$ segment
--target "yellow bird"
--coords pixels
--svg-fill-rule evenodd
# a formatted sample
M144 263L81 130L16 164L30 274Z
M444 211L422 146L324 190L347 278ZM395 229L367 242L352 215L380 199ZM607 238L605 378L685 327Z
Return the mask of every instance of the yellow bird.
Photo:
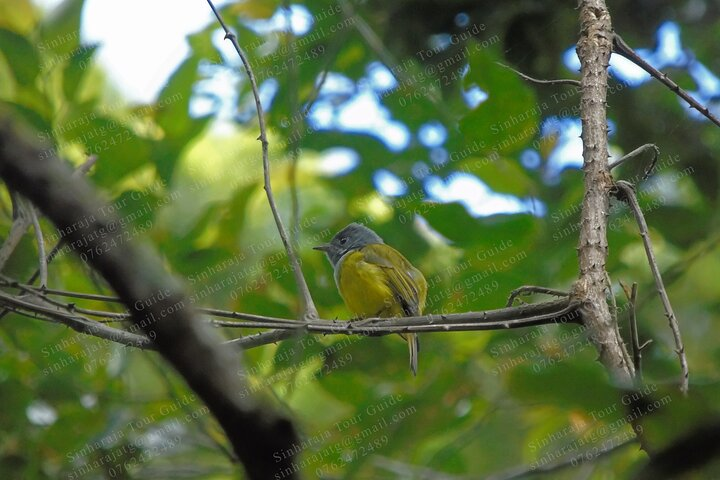
M341 296L349 310L359 318L415 316L421 315L425 304L427 292L427 283L422 273L411 264L401 253L389 246L371 229L356 223L352 223L335 235L331 242L313 248L325 252L334 269L334 277ZM419 343L416 333L400 334L408 342L410 358L410 368L414 376L417 374Z

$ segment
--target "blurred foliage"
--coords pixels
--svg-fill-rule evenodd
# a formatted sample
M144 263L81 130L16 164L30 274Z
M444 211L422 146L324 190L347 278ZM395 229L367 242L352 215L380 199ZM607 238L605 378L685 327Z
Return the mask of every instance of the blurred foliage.
M313 28L303 36L255 33L245 21L269 18L282 4L251 0L224 7L223 13L247 50L261 83L273 78L278 89L267 111L275 193L286 223L290 225L292 146L301 148L296 183L300 207L296 228L304 272L323 318L349 318L335 288L330 264L310 247L324 241L350 221L364 221L421 268L429 283L427 312L459 312L503 307L509 291L523 284L569 289L577 274L576 249L582 178L578 169L567 169L550 182L546 174L555 138L539 136L542 119L574 111L580 97L569 87L531 86L495 63L501 61L539 78L567 77L560 55L577 40L575 2L401 1L343 2L360 17L346 17L339 5L316 0L301 3L315 16ZM185 280L194 304L281 317L298 315L295 286L264 195L257 126L248 84L214 22L188 37L190 51L151 105L124 103L95 62L98 46L82 44L79 31L83 1L70 0L45 17L27 0L0 0L0 113L31 124L46 147L76 166L93 153L99 158L89 177L124 221L132 239L152 242L171 270ZM574 467L552 473L553 478L628 478L648 461L635 444L598 459L593 455L633 438L627 397L610 386L582 327L544 327L527 330L423 335L419 377L408 373L405 345L395 338L303 337L251 350L242 355L249 391L292 416L304 438L298 460L307 478L433 478L432 471L481 477L522 465L532 468L575 457ZM7 314L0 327L0 477L5 478L236 478L223 435L205 408L155 354L131 350L42 322ZM643 143L656 142L663 152L657 174L639 186L656 250L685 339L691 371L690 398L680 398L675 385L679 369L669 333L630 213L620 204L611 208L609 272L615 282L640 283L639 327L641 340L654 340L644 353L646 391L640 396L658 411L639 417L647 443L656 450L718 415L718 367L720 352L713 333L720 299L718 205L718 132L707 123L689 119L673 95L654 82L609 96L609 114L617 127L612 148L626 152ZM340 73L355 82L367 82L368 64L382 59L395 74L399 87L378 94L389 118L402 122L412 134L407 149L392 149L372 134L314 129L290 105L310 101L324 70ZM681 23L684 43L715 72L720 70L716 48L720 22L715 3L700 1L629 2L609 1L616 30L632 45L648 46L659 22L670 19ZM423 180L432 175L444 181L459 171L477 176L496 192L541 202L537 213L473 217L462 204L428 201ZM193 99L212 97L202 83L226 69L235 72L237 94L232 123L210 114L190 116ZM50 287L83 292L108 291L71 253L63 252L50 267ZM3 273L24 280L35 270L37 249L28 233ZM356 167L343 175L328 175L324 155L338 146L353 150L360 159ZM389 197L378 194L372 176L380 167L394 173L408 186L404 196ZM438 122L448 133L442 147L424 147L417 133L427 122ZM0 236L6 236L13 218L7 191L0 192ZM472 109L463 98L463 92L479 86L489 98ZM379 41L372 49L355 27L361 17ZM458 35L448 48L428 54L440 34ZM528 169L519 159L529 149L536 149L541 165ZM621 329L627 338L627 304L618 285ZM349 95L320 92L320 100L341 106ZM50 224L44 223L48 245L58 240ZM640 167L631 164L618 174L633 177ZM255 332L226 329L227 338ZM717 468L696 474L699 479L719 474ZM91 308L118 308L98 302L83 302Z

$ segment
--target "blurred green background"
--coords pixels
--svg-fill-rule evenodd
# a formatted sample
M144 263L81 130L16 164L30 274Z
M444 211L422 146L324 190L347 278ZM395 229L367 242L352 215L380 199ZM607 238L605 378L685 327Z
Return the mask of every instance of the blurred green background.
M265 101L276 199L289 228L295 227L304 272L323 319L350 318L334 286L330 264L312 248L352 221L364 221L423 271L429 283L427 313L499 309L515 287L531 284L568 290L577 275L576 247L582 183L577 146L578 93L570 86L532 86L496 63L501 61L539 78L574 77L571 52L579 30L574 2L307 1L293 4L294 13L312 19L292 34L276 25L284 15L292 17L282 2L249 0L220 9L252 60ZM94 153L99 158L88 178L127 223L131 238L152 243L170 270L185 280L194 304L293 319L299 310L294 282L264 195L258 130L249 86L215 20L188 36L189 51L152 102L126 101L116 81L96 60L98 46L81 41L82 1L69 1L49 14L25 0L0 0L0 113L32 125L39 140L75 166ZM628 478L648 461L635 443L598 459L596 453L633 439L624 396L611 386L582 328L576 326L549 326L526 330L422 335L419 376L408 373L405 344L397 338L305 337L240 352L232 370L246 369L248 391L291 416L303 437L298 462L306 478L481 478L523 466L529 469L576 457L573 467L548 474L553 478ZM83 336L64 327L10 314L0 320L0 471L2 478L237 478L224 438L205 408L158 356ZM612 203L608 268L620 308L621 332L628 339L626 301L618 282L639 283L638 315L641 341L654 340L643 354L648 401L657 402L659 413L641 417L646 440L658 449L718 415L717 333L720 259L717 156L720 150L717 128L691 115L674 95L655 82L635 81L618 64L608 101L613 156L652 142L662 150L656 175L638 185L655 249L684 337L691 373L690 397L677 394L678 361L634 222L624 205ZM676 25L683 48L665 68L679 84L713 105L713 73L720 70L718 5L691 0L645 3L609 1L614 26L629 44L658 54L660 25ZM112 293L74 255L65 253L51 263L49 287L82 292ZM4 274L24 280L36 269L37 246L29 232L5 267ZM368 94L382 109L378 121L360 129L367 110L345 108ZM13 219L9 194L0 190L0 237L6 237ZM640 160L615 173L621 178L635 178L645 167ZM167 15L152 21L170 24L179 4L167 2ZM52 225L42 220L48 245L54 245ZM224 329L228 339L256 331ZM83 302L92 309L118 308L98 302ZM711 467L695 478L719 473ZM300 200L294 217L293 196Z

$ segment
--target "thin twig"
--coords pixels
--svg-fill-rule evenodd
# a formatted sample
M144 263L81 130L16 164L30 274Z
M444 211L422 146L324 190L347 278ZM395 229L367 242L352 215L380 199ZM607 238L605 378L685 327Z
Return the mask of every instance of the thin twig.
M622 165L628 161L637 157L642 153L648 150L653 150L654 153L650 164L646 168L642 178L642 180L646 180L650 175L654 169L660 154L659 148L654 144L644 144L617 160L611 163L608 168L611 170Z
M132 316L128 313L112 312L88 309L78 307L74 304L66 304L52 299L45 295L45 289L42 287L35 287L28 285L22 285L14 282L10 287L19 289L27 294L40 298L44 302L62 309L72 314L78 314L111 319L111 320L116 322L126 320Z
M689 371L684 347L677 319L671 306L653 250L646 221L640 207L633 187L630 183L621 180L616 182L616 186L619 198L627 203L633 213L636 220L643 243L650 268L653 276L655 280L656 288L661 299L670 328L673 334L677 354L679 358L681 369L680 389L683 394L687 394L689 386Z
M545 323L578 323L579 319L576 310L577 305L568 299L492 310L441 315L430 314L412 317L384 318L370 318L359 321L343 321L320 319L305 321L208 308L197 307L197 311L209 315L236 319L239 321L210 320L213 325L231 328L260 328L290 330L295 331L299 329L318 334L338 333L343 334L382 334L412 331L457 331L520 328ZM102 295L77 293L36 287L7 281L7 277L1 276L0 285L21 290L70 313L81 313L96 316L102 316L119 320L127 318L127 313L109 312L83 309L73 304L66 304L49 299L45 295L55 295L115 302L117 298Z
M86 175L98 160L98 155L89 155L84 163L77 167L73 172L73 176L77 177ZM62 236L53 247L50 252L46 257L46 266L50 264L54 260L65 244L65 240ZM28 284L33 284L41 274L39 267L27 281ZM47 284L41 282L43 285Z
M268 154L268 143L266 131L264 114L254 73L247 57L238 42L236 35L230 31L211 0L207 0L208 3L225 33L225 38L230 40L242 62L248 77L255 101L260 132L259 138L262 148L262 156L264 175L264 186L272 213L280 236L288 257L295 279L302 303L301 314L302 319L311 319L318 318L318 313L303 275L297 255L290 242L284 225L277 208L272 190L270 175L270 168Z
M656 69L644 60L616 33L613 35L613 51L628 59L637 65L659 81L677 95L688 103L690 107L695 109L715 124L720 127L720 120L711 113L708 108L702 105L680 87L664 73Z
M637 385L641 385L643 382L642 369L642 349L639 340L639 336L636 315L636 307L638 286L637 282L633 282L631 289L628 291L627 287L621 283L621 285L630 305L629 312L629 322L631 338L631 343L633 358L633 362L635 366L636 376L636 381Z
M320 76L316 81L312 91L311 92L306 101L303 113L304 117L308 115L312 107L318 98L321 90L327 78L330 69L325 68L322 72Z
M380 455L373 456L373 464L380 469L388 471L394 475L392 478L410 478L420 480L464 480L477 477L459 476L449 474L421 466L412 465Z
M302 333L313 334L337 334L370 336L394 333L423 332L444 332L490 330L521 328L547 324L580 323L580 315L577 304L566 301L556 301L540 304L481 312L472 312L442 316L429 315L425 316L384 319L371 319L373 324L358 326L353 322L341 322L325 321L325 324L308 324L301 327L282 327L276 330L239 338L228 342L245 349L276 342ZM523 318L519 320L516 316L522 309L527 309L522 313ZM556 309L562 305L567 305L560 310Z
M352 3L347 0L337 0L343 12L346 21L352 20L352 25L370 48L378 57L382 63L386 66L398 77L400 85L409 87L414 85L417 81L414 76L405 71L403 68L397 68L398 63L394 56L387 48L382 40L375 32L369 24L356 12ZM456 121L439 94L439 89L429 87L422 90L423 95L430 99L431 103L437 108L438 112L442 117L450 122Z
M27 207L28 216L30 216L34 231L38 250L38 257L39 267L38 267L40 279L40 285L43 286L47 285L48 278L47 265L47 260L45 250L44 239L35 207L31 203Z
M577 303L567 299L494 310L443 315L431 315L384 319L366 319L360 322L351 322L317 319L305 322L296 320L211 309L198 308L198 311L211 315L239 319L235 322L211 320L214 325L230 328L251 328L274 329L268 332L243 337L226 342L245 349L280 341L301 333L315 334L376 335L411 332L443 332L505 329L530 327L544 324L567 323L580 323L580 316ZM79 308L74 304L65 304L48 299L45 295L59 295L106 301L116 301L114 297L91 294L81 294L35 287L2 280L0 285L18 289L37 297L46 304L52 305L54 314L71 317L81 314L110 317L116 320L125 318L127 313L107 312ZM32 303L24 302L22 314L46 313L46 307L34 309Z
M338 35L338 36L332 44L325 55L326 60L322 68L320 76L316 80L312 90L305 101L305 104L303 108L303 116L307 117L312 107L319 97L321 90L327 79L331 67L342 47L346 44L346 40L352 30L345 28Z
M532 293L543 294L555 296L560 297L566 297L570 294L567 292L556 289L548 288L544 287L527 285L528 286L522 286L513 290L508 298L506 303L506 307L511 307L513 304L515 299L521 295Z
M96 163L98 159L97 155L92 154L88 156L86 160L81 165L77 167L73 173L74 176L83 176L87 174L92 167Z
M290 137L289 141L290 155L290 164L288 170L288 180L290 189L291 205L290 236L290 241L294 250L299 251L298 239L300 227L300 211L297 182L297 172L298 168L300 135L301 127L304 123L304 118L300 114L298 95L299 86L298 77L298 62L291 61L288 76L288 98L290 118ZM291 19L292 13L288 0L283 0L288 27L284 37L289 45L288 52L295 52L295 37L292 27Z
M580 88L581 84L580 81L573 79L555 79L547 80L537 79L523 73L510 66L505 64L501 62L496 61L495 63L502 67L510 70L522 78L530 82L538 84L557 85L568 85Z
M0 303L6 309L18 314L51 321L55 323L61 323L79 332L128 346L144 349L155 349L153 342L147 337L111 327L76 314L72 314L58 310L53 306L48 306L38 302L19 298L0 291Z
M576 454L566 458L562 458L554 462L543 465L535 465L528 467L519 467L513 468L507 471L488 476L486 480L511 480L525 478L535 475L541 475L556 472L568 468L576 467L588 461L594 461L599 458L613 453L631 444L637 443L637 439L633 438L623 442L603 448L597 449L592 449L588 452Z
M129 317L128 313L106 312L97 310L81 309L73 304L67 305L59 302L55 302L45 296L50 295L115 303L121 303L121 299L113 296L75 292L57 289L43 288L28 284L23 284L13 280L5 275L0 274L0 286L18 289L35 295L39 295L47 301L52 303L62 308L75 311L93 316L111 318L119 320L125 319ZM234 319L263 322L271 322L276 320L280 323L284 323L291 324L296 326L305 324L306 322L294 319L276 319L248 313L230 311L213 308L207 308L197 307L196 311L210 315ZM238 325L237 321L232 325Z
M9 231L8 235L0 248L0 270L1 272L5 264L12 254L32 222L27 213L22 206L20 196L16 192L10 191L10 195L13 207L14 218Z

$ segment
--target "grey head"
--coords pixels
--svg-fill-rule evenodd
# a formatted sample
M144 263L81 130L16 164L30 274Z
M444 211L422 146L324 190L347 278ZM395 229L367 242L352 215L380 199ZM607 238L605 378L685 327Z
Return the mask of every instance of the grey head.
M312 248L317 250L324 251L335 269L342 256L351 251L359 249L370 244L381 244L385 242L372 230L358 223L351 223L333 237L329 243L317 246Z

